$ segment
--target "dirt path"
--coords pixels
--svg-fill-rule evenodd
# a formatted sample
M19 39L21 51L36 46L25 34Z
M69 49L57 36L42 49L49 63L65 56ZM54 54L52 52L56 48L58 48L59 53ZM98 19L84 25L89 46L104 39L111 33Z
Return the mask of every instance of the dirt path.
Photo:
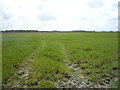
M18 67L17 70L15 74L10 77L7 81L8 82L4 84L4 82L2 86L4 88L10 88L8 87L12 88L17 87L25 88L29 85L27 85L28 79L30 73L35 73L33 72L31 67L33 62L35 61L34 58L35 54L41 50L42 47L43 49L45 44L42 40L42 45L38 47L38 48L34 50L34 52L24 59L20 66L19 65L19 69Z

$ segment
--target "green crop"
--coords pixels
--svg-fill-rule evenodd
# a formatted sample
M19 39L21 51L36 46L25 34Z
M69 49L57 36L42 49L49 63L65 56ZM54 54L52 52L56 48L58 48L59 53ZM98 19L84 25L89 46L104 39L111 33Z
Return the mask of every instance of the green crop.
M67 80L62 78L66 77L69 79L71 74L72 75L75 71L72 69L79 67L80 70L81 68L82 73L88 80L89 81L95 83L102 83L106 82L107 83L111 78L119 76L118 75L118 33L3 33L2 38L2 80L5 84L6 82L9 83L3 86L6 87L17 87L13 80L20 79L18 87L41 88L55 88L58 81L63 79L65 81L69 81ZM75 64L72 68L68 67L72 65ZM20 70L24 70L22 71L20 73ZM79 72L77 74L79 77ZM10 84L11 86L7 85Z

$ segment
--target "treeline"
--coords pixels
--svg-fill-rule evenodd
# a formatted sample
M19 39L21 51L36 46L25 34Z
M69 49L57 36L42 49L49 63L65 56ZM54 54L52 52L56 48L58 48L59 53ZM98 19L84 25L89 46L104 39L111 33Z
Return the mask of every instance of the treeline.
M59 31L55 30L51 31L44 31L32 30L3 30L5 31L0 30L3 32L44 32L48 33L61 32L61 33L64 32L120 32L120 31L94 31L96 30L92 31L81 30L77 30L67 31Z
M1 31L4 32L38 32L38 30L4 30L6 31Z

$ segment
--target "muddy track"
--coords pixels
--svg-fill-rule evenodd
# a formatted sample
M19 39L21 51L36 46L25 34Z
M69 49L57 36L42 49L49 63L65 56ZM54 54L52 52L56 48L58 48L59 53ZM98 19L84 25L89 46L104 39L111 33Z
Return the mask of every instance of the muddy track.
M19 68L15 68L17 69L15 73L14 72L14 76L13 74L10 78L8 78L7 82L2 84L2 87L5 88L11 88L18 87L25 88L29 85L27 85L29 74L31 73L35 73L33 72L32 72L32 68L31 67L34 61L35 61L34 58L34 57L38 51L39 51L43 48L44 48L45 43L42 41L42 45L40 46L36 49L35 49L33 53L32 53L27 57L26 57L20 65Z
M77 65L75 63L71 64L71 61L70 63L69 58L66 50L63 44L57 41L55 41L59 44L62 54L63 52L64 57L64 61L66 65L67 66L74 71L74 73L69 75L69 77L65 77L61 80L58 80L58 84L56 86L59 88L84 88L88 85L85 84L87 84L87 80L84 75L81 74L81 70L80 67L74 67Z
M70 77L65 77L61 80L58 80L58 83L55 85L59 88L108 88L113 87L115 86L111 84L113 84L113 80L110 81L109 84L107 84L101 85L101 84L89 81L88 77L87 76L82 74L83 70L83 68L82 70L79 63L71 63L68 56L67 52L63 44L57 41L56 41L59 45L62 53L63 53L65 61L64 59L64 61L66 65L67 66L74 71L73 72L73 73L68 76ZM117 77L116 80L117 82Z

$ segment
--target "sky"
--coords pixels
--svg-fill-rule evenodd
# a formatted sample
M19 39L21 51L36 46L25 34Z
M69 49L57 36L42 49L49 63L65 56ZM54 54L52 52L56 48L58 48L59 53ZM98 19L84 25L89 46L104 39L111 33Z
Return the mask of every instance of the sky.
M85 30L94 31L92 30L99 31L118 31L118 4L119 0L0 0L0 30L27 30L25 29L30 30L49 31L55 30L62 31L81 30Z

